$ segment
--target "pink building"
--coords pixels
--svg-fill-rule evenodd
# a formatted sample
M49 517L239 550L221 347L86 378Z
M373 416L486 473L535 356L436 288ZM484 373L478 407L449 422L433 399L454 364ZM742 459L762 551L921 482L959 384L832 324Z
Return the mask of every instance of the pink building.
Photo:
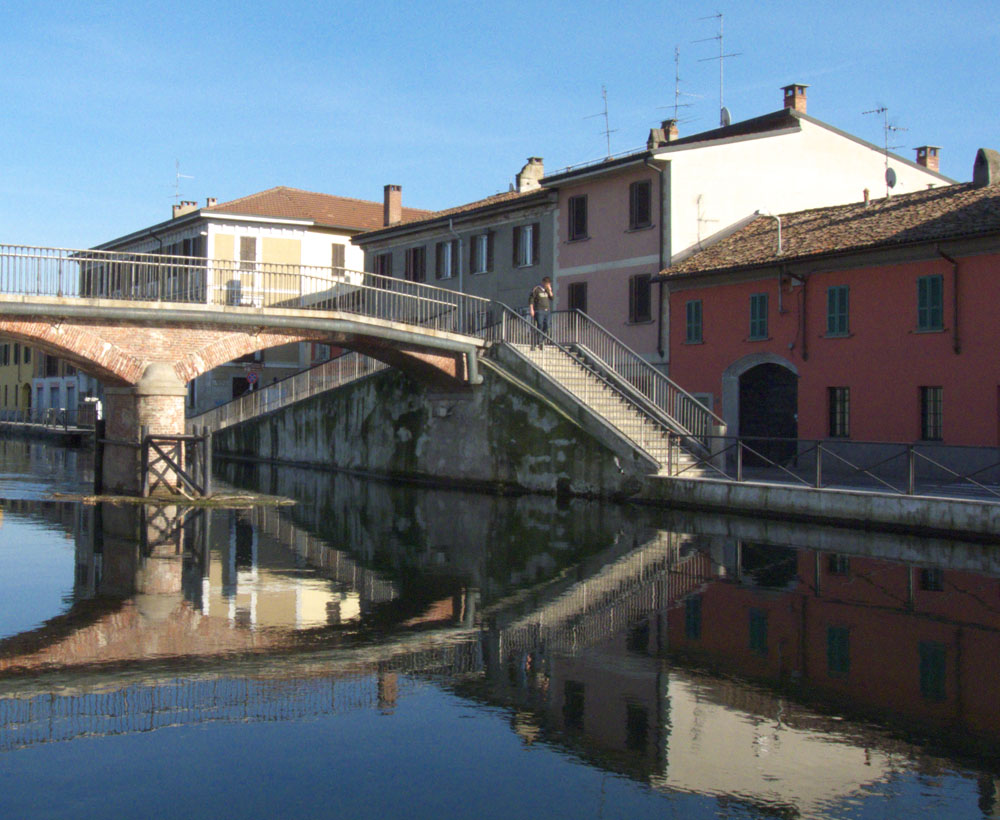
M1000 325L997 321L1000 285L1000 153L979 150L972 183L932 189L852 204L756 218L743 228L664 272L659 279L670 296L671 378L701 398L725 419L730 434L862 442L926 442L987 448L994 463L1000 439Z
M887 161L896 176L897 192L913 192L953 182L937 172L937 149L930 146L915 162L890 154L806 114L806 87L795 83L783 89L784 107L779 111L687 137L679 137L674 120L650 132L646 149L549 174L542 179L543 187L558 190L553 276L556 284L559 309L580 308L648 360L668 369L671 331L665 290L655 286L656 273L689 257L714 240L743 227L758 211L774 213L862 200L863 190L884 190Z

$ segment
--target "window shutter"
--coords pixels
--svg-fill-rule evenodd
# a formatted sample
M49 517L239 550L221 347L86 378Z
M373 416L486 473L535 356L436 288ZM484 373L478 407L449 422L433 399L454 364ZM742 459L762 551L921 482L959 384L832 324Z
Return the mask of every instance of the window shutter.
M335 242L331 247L331 259L332 267L337 268L345 268L345 246Z
M513 239L512 246L513 250L512 255L512 264L516 269L519 261L518 257L521 241L521 226L516 226L513 230Z
M532 224L532 255L531 264L538 264L540 257L540 223L537 222Z
M487 234L487 256L485 270L489 271L493 271L494 241L494 232L490 230Z

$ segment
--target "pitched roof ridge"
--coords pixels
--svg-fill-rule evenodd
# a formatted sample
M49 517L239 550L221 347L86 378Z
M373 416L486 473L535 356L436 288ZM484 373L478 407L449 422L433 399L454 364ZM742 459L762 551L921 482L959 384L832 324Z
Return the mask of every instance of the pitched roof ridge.
M383 202L377 201L307 190L291 186L280 185L220 203L210 207L206 210L219 210L224 206L242 202L272 193L283 191L293 192L313 196L318 196L345 202L353 202L366 205L383 206ZM431 213L432 211L404 206L405 209L415 212Z

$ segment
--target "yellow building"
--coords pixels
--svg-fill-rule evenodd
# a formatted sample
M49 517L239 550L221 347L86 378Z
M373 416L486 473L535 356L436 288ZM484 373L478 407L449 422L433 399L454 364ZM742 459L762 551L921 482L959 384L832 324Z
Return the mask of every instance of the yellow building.
M31 349L17 342L3 341L0 345L0 417L11 419L18 418L32 408L32 398L33 354Z

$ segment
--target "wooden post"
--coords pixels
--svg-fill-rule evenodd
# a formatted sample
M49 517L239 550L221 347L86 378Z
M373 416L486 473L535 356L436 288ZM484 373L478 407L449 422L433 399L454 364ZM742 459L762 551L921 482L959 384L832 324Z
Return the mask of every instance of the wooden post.
M142 425L140 431L140 452L141 456L140 479L140 495L143 497L149 497L149 462L148 425Z
M203 427L204 440L204 467L205 471L204 482L204 496L209 497L212 493L212 452L213 448L212 439L212 431L207 425Z
M104 441L106 433L106 421L103 419L96 419L95 425L94 478L94 495L101 495L103 491L104 453L105 446Z

